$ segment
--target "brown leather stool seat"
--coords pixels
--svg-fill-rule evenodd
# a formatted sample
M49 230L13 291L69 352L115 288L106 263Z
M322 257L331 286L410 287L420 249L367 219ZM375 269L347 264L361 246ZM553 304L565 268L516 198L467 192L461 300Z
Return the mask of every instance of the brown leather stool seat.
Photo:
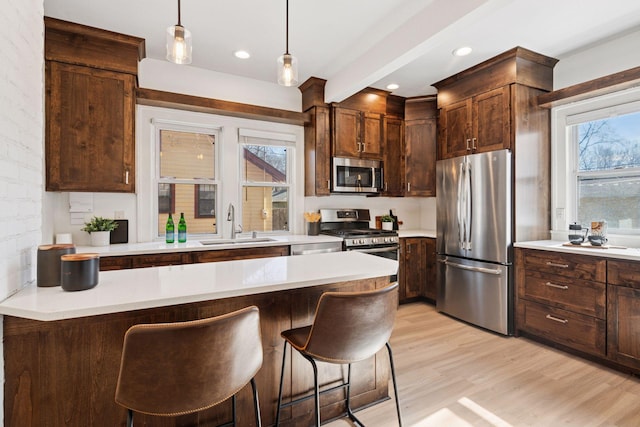
M398 284L395 283L384 288L372 291L356 292L326 292L320 297L312 325L283 331L280 335L285 339L276 420L276 425L279 424L281 408L287 407L311 397L307 396L282 404L282 394L287 343L311 363L314 373L314 389L316 426L320 426L319 394L345 387L347 416L356 424L363 425L354 415L350 406L350 396L351 364L372 357L385 346L388 352L394 390L398 421L402 425L395 372L391 348L388 342L392 331L398 304ZM320 392L319 388L316 361L338 364L348 364L348 375L346 383Z
M261 426L258 396L254 377L262 365L263 357L258 307L252 306L225 315L199 320L183 322L133 325L125 334L120 368L114 401L128 409L127 426L133 426L133 412L162 416L179 416L207 409L232 397L233 411L233 422L225 425L236 425L236 394L250 382L253 390L256 424Z

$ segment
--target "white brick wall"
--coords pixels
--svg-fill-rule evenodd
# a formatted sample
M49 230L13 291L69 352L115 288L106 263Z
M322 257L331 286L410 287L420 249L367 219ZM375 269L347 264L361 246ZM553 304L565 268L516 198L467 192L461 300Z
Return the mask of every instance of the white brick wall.
M43 179L43 138L44 124L43 101L43 0L10 0L4 3L0 17L0 104L0 300L4 298L35 279L35 262L37 247L41 240Z
M44 113L43 108L43 51L44 47L43 0L8 0L3 2L0 19L0 301L21 287L35 280L36 252L42 238L43 156ZM0 384L4 384L4 366L0 357ZM0 425L3 419L2 405L0 405ZM3 390L0 386L0 401L3 401Z

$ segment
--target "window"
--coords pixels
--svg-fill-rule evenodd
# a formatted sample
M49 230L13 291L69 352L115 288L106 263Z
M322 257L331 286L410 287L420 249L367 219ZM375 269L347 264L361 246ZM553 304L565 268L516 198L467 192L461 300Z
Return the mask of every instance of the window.
M588 225L592 221L603 219L607 221L609 232L614 234L635 233L640 232L640 111L627 114L588 121L573 125L570 129L576 152L576 196L578 222ZM599 113L609 114L607 110Z
M291 188L290 183L292 151L295 140L294 135L272 134L241 129L240 162L241 175L242 215L242 223L244 231L290 231Z
M166 221L170 212L178 217L180 213L184 213L187 224L188 235L216 233L216 199L218 183L216 179L216 147L217 131L213 130L159 122L157 126L157 186L158 196L157 227L158 237L164 235Z
M553 238L566 238L568 223L576 221L589 228L592 221L607 220L608 234L623 237L628 242L640 236L640 90L633 89L555 108L552 114L554 122L554 135L552 160L554 164L553 171L554 230L560 233Z

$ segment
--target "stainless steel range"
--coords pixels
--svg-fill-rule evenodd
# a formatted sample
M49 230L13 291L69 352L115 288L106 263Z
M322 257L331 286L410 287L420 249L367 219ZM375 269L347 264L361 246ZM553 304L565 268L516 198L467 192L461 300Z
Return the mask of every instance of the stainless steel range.
M370 228L370 213L368 209L320 209L321 217L320 227L321 233L335 236L343 238L343 249L347 251L358 251L395 260L398 261L398 256L399 240L397 231L374 229ZM397 280L394 276L393 280Z

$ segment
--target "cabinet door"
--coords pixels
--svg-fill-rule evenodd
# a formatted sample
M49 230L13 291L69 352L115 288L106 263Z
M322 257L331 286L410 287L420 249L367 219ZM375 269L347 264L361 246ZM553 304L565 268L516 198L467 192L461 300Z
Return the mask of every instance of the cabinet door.
M473 106L472 146L473 152L484 152L510 148L511 144L510 119L510 85L505 87L493 90L474 97L472 102Z
M308 111L312 120L305 126L305 196L325 196L330 194L330 120L328 107L314 107Z
M424 294L425 286L425 246L422 238L405 238L401 240L400 300L402 303L421 296Z
M406 190L405 195L410 196L435 196L435 177L436 155L436 118L429 119L408 121L405 124L406 145L405 149L406 155L405 163L406 177Z
M135 104L135 76L126 74L55 62L47 61L46 102L46 191L134 192L135 174L134 160L135 156L134 118Z
M366 112L362 114L362 129L360 153L361 157L382 160L384 133L384 123L382 114L368 113Z
M404 128L403 121L399 119L385 118L385 131L386 137L384 153L383 171L384 177L384 196L402 196L404 188L404 177L405 173L404 164Z
M472 102L470 98L444 107L440 111L440 125L442 129L441 136L443 136L443 140L440 145L440 158L443 159L455 157L471 153L471 136Z
M335 107L333 110L333 152L335 156L352 157L359 157L361 148L360 131L361 113L356 110Z
M430 238L424 238L425 255L425 290L424 295L435 302L437 297L437 286L436 277L437 273L436 264L436 239Z
M609 285L608 290L607 337L607 356L618 363L640 370L640 323L638 320L640 317L640 290L626 287Z

